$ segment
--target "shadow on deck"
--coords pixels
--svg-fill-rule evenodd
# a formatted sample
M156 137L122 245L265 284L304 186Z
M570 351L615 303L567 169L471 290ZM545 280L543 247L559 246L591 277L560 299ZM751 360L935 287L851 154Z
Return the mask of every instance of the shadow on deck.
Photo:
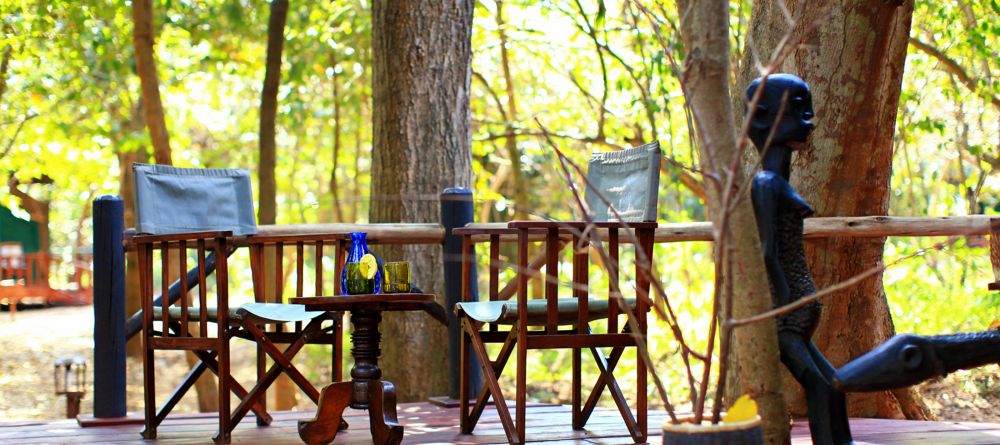
M0 443L34 444L39 443L129 443L192 444L210 443L218 425L215 417L204 415L177 415L165 421L158 429L159 440L147 441L140 439L141 425L80 428L75 420L0 422ZM945 445L1000 444L1000 424L960 422L925 422L877 419L851 419L855 442L859 444L926 444ZM458 408L445 409L424 402L399 405L399 420L405 429L403 444L501 444L507 442L494 409L487 409L474 435L458 434ZM584 431L570 430L570 408L562 405L535 405L528 407L527 440L548 445L561 444L617 444L632 443L616 411L599 408ZM233 433L233 443L248 444L301 444L297 431L297 420L311 418L311 411L273 412L274 421L271 426L258 428L252 419L245 419ZM371 444L366 412L348 409L344 415L351 427L336 438L334 445ZM804 445L811 443L806 422L802 420L794 423L792 443ZM665 418L665 412L650 412L650 443L659 443L659 425Z

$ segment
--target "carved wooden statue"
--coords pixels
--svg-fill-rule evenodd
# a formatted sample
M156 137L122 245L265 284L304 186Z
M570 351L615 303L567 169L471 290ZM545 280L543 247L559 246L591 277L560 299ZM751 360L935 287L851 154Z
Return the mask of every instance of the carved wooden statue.
M813 208L790 186L791 158L794 151L803 148L814 126L811 93L807 84L798 77L787 74L775 74L765 80L756 79L746 89L748 105L759 88L764 87L761 99L753 110L747 110L750 123L749 136L762 156L762 171L756 175L752 184L752 198L774 305L780 307L816 292L804 254L803 243L803 219L813 214ZM806 392L810 430L814 444L853 444L847 417L845 396L833 388L834 369L810 339L819 321L821 309L819 302L813 302L779 317L777 321L781 360Z

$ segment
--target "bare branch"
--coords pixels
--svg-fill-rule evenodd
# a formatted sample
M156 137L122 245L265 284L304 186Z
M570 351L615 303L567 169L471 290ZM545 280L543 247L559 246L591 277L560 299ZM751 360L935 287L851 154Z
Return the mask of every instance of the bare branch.
M26 122L38 116L39 114L29 113L20 121L14 133L8 141L2 153L0 153L0 160L7 156L12 149L14 144L16 140L23 128Z
M941 250L946 246L954 243L956 239L949 239L901 258L887 265L877 266L868 269L848 279L825 288L811 295L802 298L794 302L754 316L742 319L732 319L727 321L726 325L732 327L739 327L774 318L786 314L828 295L851 288L862 281L906 260L923 255L931 250Z
M933 46L922 41L912 36L909 40L910 45L911 45L937 60L947 71L951 73L964 85L973 93L982 97L989 102L995 108L1000 109L1000 97L999 97L979 88L975 79L969 75L961 65Z

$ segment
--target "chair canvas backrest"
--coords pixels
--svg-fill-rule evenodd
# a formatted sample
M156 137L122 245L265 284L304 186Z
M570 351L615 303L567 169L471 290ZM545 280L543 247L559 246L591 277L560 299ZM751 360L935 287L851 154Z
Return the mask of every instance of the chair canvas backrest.
M231 231L235 237L257 233L249 171L244 169L188 168L135 163L133 167L135 176L137 232L156 235L210 231Z
M614 152L597 152L593 154L588 167L587 179L590 184L586 193L586 200L594 221L617 221L615 214L609 208L600 195L607 199L625 222L656 221L656 214L661 156L659 142L655 141L641 146Z

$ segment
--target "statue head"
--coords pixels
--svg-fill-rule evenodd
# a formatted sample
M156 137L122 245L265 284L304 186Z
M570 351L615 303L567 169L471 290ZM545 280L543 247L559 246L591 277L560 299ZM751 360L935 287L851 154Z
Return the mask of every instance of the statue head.
M771 141L771 145L782 145L796 148L797 143L804 143L814 127L812 120L814 116L811 93L808 85L799 77L789 74L774 74L767 77L761 99L757 105L747 134L759 151L763 149L771 132L772 127L776 127ZM763 79L757 78L750 83L745 92L745 99L748 107ZM751 110L747 109L748 117Z

